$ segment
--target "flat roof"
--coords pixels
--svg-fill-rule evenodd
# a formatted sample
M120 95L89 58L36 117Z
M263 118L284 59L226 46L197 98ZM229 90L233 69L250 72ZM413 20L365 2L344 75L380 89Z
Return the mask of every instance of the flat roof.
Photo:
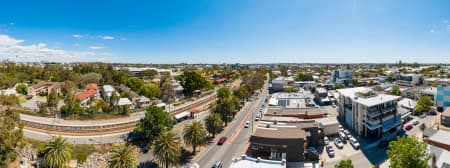
M298 139L302 138L305 139L307 134L302 128L318 127L318 124L313 121L305 122L292 123L282 122L278 122L275 125L273 121L260 121L257 125L256 129L253 135L251 136L260 137L278 139ZM269 125L269 127L266 126Z
M387 102L396 100L401 98L400 96L396 96L385 94L377 94L373 96L369 97L362 97L357 95L358 92L365 92L370 90L372 90L366 87L355 87L357 88L353 88L339 89L337 90L340 94L346 97L350 97L352 100L353 101L363 105L368 106L368 107Z
M438 130L437 132L428 138L429 140L437 142L448 145L450 145L450 132L444 131L442 130Z
M313 107L309 108L286 108L276 107L278 108L273 107L269 107L265 114L268 115L283 115L298 114L302 114L306 113L311 114L323 114L323 112L318 108Z

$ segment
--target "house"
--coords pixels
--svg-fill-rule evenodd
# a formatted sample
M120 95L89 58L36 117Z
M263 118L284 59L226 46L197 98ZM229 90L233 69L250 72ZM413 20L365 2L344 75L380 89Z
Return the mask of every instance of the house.
M129 93L131 97L131 101L135 103L137 102L140 96L136 92L132 90L128 87L122 84L118 86L118 88L120 92L127 92Z
M173 96L175 99L176 100L177 100L185 95L183 93L184 89L179 82L180 81L175 80L171 80L171 82L173 90Z
M285 160L288 162L302 162L310 160L319 160L318 155L309 153L307 149L305 149L305 143L310 147L315 147L319 145L318 143L320 138L318 124L314 121L288 122L266 121L267 122L257 124L254 134L250 138L250 147L249 149L253 155L252 157L258 157L262 159L275 160L281 161Z
M104 85L102 91L103 99L107 102L109 103L113 92L115 92L115 90L113 86L109 85Z
M332 71L332 75L331 76L330 82L334 84L339 84L343 85L347 84L351 86L352 86L353 78L353 71L348 69L336 69Z
M437 87L436 103L437 111L441 112L445 110L446 108L450 106L450 86L441 85Z
M139 96L137 102L135 102L136 106L136 107L140 108L144 108L150 106L151 104L151 100L148 98L144 96Z
M133 105L131 101L127 98L120 98L117 105L120 106L129 105L130 107L130 109L132 109L132 105Z
M440 123L445 126L448 127L450 127L450 107L447 107L445 111L440 115Z
M39 83L28 87L27 92L29 96L33 96L33 97L37 95L46 95L51 92L52 89L55 88L58 94L59 93L61 92L61 89L64 84L63 82L41 82Z
M396 81L398 85L402 86L413 87L419 84L421 75L419 74L399 74Z
M400 100L401 96L396 96L384 94L378 94L366 87L359 87L355 88L338 89L339 97L339 104L338 109L339 117L343 120L346 125L360 136L369 137L377 139L385 137L394 136L397 131L401 130L401 116L397 110L397 102Z
M86 90L84 92L80 92L76 94L76 98L80 100L81 102L81 106L87 106L91 97L97 97L99 94L98 88L97 84L93 83L90 83L86 85Z
M423 138L424 142L428 144L427 148L429 153L436 155L436 159L435 166L444 168L450 167L450 132L441 130L438 130L430 136ZM432 166L432 160L431 158L428 164Z

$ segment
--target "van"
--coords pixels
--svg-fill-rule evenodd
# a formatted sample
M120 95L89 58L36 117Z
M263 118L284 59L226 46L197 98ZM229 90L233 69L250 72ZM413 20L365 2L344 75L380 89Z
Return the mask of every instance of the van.
M346 143L346 139L347 137L343 132L339 132L338 135L342 142L345 143Z

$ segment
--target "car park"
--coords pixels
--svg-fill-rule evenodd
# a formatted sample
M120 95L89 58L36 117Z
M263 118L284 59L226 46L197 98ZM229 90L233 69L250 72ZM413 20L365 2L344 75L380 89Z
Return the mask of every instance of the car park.
M414 127L410 124L408 124L404 126L404 129L408 131L412 129Z
M334 144L335 142L335 145L337 148L342 149L343 148L343 144L341 140L339 139L335 139Z
M355 149L359 149L360 148L360 144L359 143L356 139L352 137L352 138L349 139L350 143L354 148Z
M221 145L225 143L227 139L228 138L224 136L220 138L218 142L218 145Z

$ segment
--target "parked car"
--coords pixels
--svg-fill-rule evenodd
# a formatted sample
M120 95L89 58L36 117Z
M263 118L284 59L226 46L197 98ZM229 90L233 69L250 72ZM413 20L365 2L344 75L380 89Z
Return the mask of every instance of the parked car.
M343 132L339 132L338 135L340 140L344 143L346 143L346 139L347 137Z
M332 149L332 147L329 143L327 146L326 144L326 149L329 150L327 149Z
M327 148L327 152L330 158L334 157L335 155L334 150L331 148Z
M341 140L339 139L335 139L334 144L335 142L335 145L337 148L342 149L343 148L343 144Z
M418 125L420 122L417 120L413 120L411 123L414 125Z
M329 144L329 140L328 137L325 136L324 139L324 144L327 145Z
M350 143L355 149L359 149L360 148L360 144L359 143L356 139L352 137L351 139L350 137Z
M227 138L227 137L224 136L220 138L218 142L218 145L221 145L226 142Z
M414 127L410 124L408 124L404 126L404 129L408 131L412 129Z
M258 117L257 115L255 118L255 121L259 121L260 119L259 115Z
M222 164L220 160L218 160L213 164L212 168L222 168Z
M244 128L248 128L250 123L250 121L247 121L244 126Z
M336 108L336 104L334 103L332 103L332 107L335 108Z

